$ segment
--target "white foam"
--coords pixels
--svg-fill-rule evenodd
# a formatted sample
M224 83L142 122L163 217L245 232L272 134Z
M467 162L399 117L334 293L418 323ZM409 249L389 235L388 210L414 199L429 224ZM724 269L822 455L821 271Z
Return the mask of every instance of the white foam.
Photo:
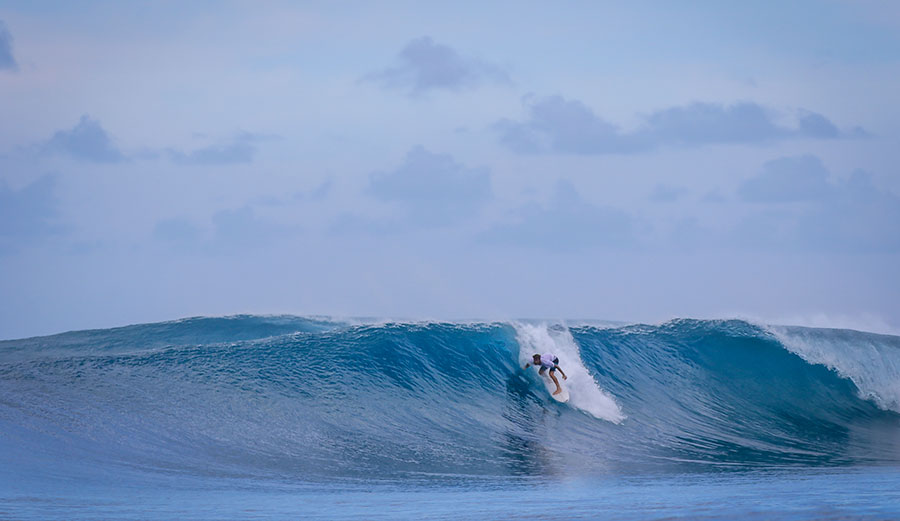
M826 366L854 383L863 398L872 400L882 409L900 412L900 340L896 337L845 330L829 330L795 327L769 326L768 330L789 350L810 363Z
M533 354L551 353L559 358L559 364L569 378L561 382L568 390L570 397L569 404L599 419L620 423L626 417L612 395L601 389L581 360L579 348L567 327L557 325L549 326L545 324L536 325L519 323L513 323L520 348L519 355L521 367L531 361Z

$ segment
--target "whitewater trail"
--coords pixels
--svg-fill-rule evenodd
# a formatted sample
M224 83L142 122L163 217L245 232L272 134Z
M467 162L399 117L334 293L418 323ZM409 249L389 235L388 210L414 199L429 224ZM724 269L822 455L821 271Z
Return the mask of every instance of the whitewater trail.
M620 424L626 417L612 395L601 389L582 361L579 348L567 327L556 325L535 325L520 323L513 323L520 348L519 353L519 361L522 366L531 361L533 354L552 353L559 358L560 364L569 379L560 382L569 392L570 397L569 404L597 418Z

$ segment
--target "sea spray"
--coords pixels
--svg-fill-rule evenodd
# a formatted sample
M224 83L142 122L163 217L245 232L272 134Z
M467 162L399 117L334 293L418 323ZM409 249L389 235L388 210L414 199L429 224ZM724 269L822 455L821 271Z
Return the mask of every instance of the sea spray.
M552 353L560 359L559 364L568 377L563 383L561 374L557 376L568 391L570 396L569 404L574 407L590 414L596 418L618 423L625 419L624 413L611 395L601 389L582 361L579 349L568 329L561 325L535 325L516 322L514 326L516 330L519 347L519 360L522 365L531 361L533 354Z

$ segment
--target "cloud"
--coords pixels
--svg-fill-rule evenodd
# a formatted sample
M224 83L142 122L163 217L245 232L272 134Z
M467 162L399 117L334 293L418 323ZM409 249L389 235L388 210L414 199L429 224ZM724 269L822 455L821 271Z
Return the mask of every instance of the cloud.
M12 252L22 246L40 238L61 233L62 229L56 222L58 211L58 203L55 196L57 177L53 175L46 175L17 191L10 189L4 182L0 181L0 254Z
M270 244L281 238L296 234L300 231L297 227L285 225L259 218L251 206L245 206L240 208L223 210L213 215L212 219L214 232L211 247L212 251L225 252L240 252Z
M330 177L317 186L307 191L299 191L284 197L276 196L266 196L261 198L257 201L260 205L274 207L294 205L303 202L320 202L324 201L332 194L335 184L334 178Z
M818 251L863 252L899 252L900 246L900 198L892 192L878 188L870 173L859 170L853 172L846 179L834 179L816 156L782 157L765 164L760 174L745 181L738 189L738 195L744 201L756 205L755 212L737 229L737 242L746 237L759 244L789 249L801 249Z
M182 165L198 165L215 166L252 163L257 152L256 143L267 138L266 136L243 132L231 139L224 142L213 144L187 152L175 149L168 149L168 155L174 163Z
M726 202L728 200L721 193L718 189L713 189L705 194L701 197L700 201L704 203L713 203L717 204Z
M177 217L160 221L155 225L153 233L154 238L165 242L180 249L193 249L198 246L202 238L202 234L198 227L184 217Z
M82 161L98 163L120 163L136 160L152 160L166 155L175 163L181 165L210 165L215 166L252 163L258 151L257 143L277 138L278 136L241 132L229 139L188 151L172 148L163 150L153 149L142 149L127 155L117 148L112 138L99 122L88 115L83 115L72 129L58 131L47 141L37 146L45 154L63 154Z
M116 147L108 133L104 130L98 121L91 118L87 115L83 115L76 126L69 130L59 130L41 147L45 153L65 154L79 160L97 163L120 163L128 160L126 156Z
M709 103L695 103L681 107L673 107L655 112L647 118L645 127L638 133L651 144L667 144L696 145L722 143L760 143L786 137L791 134L791 130L776 125L764 108L754 103L744 102L728 106Z
M637 244L637 236L642 227L629 215L618 209L593 205L581 198L572 184L565 180L560 180L548 205L544 206L532 203L517 209L515 223L498 226L481 235L482 242L507 244L552 251L568 251L599 247L618 248L631 247Z
M376 82L386 88L408 90L409 95L416 96L435 90L445 90L456 91L485 83L506 84L512 83L507 74L500 67L472 58L462 56L449 46L435 43L429 36L423 36L409 42L399 53L397 65L366 75L362 80Z
M184 252L197 252L211 254L229 254L250 252L258 248L268 246L282 238L286 238L299 232L299 228L260 218L252 207L248 205L237 208L220 210L212 215L212 230L199 228L195 223L183 217L177 217L161 220L154 226L153 237L174 249Z
M329 178L317 187L305 194L301 193L295 195L295 197L312 201L323 201L330 195L334 188L334 178Z
M767 162L758 176L746 180L738 187L738 195L743 201L768 203L775 202L793 202L822 200L832 195L832 191L836 188L828 182L829 173L818 157L810 155L793 157L784 157Z
M889 191L880 189L874 184L872 175L862 170L855 170L847 179L836 183L830 196L824 203L817 206L801 222L800 227L807 234L812 245L825 249L844 249L852 251L900 251L900 197Z
M650 194L649 198L652 202L663 203L668 203L675 202L685 195L687 191L684 187L680 187L669 185L661 184L656 186Z
M18 65L13 54L13 39L4 22L0 19L0 70L18 70Z
M595 115L591 109L578 100L567 100L559 96L553 96L539 101L530 106L530 119L523 124L504 119L496 123L493 127L501 133L500 142L519 153L533 153L552 152L582 154L629 153L645 147L631 137L620 132L618 128Z
M798 122L799 126L798 131L801 135L812 138L839 138L841 134L837 127L829 120L820 114L809 112L805 112L800 115Z
M493 195L488 170L467 168L454 160L451 155L431 153L421 146L416 146L409 151L404 161L397 169L387 172L378 172L371 174L367 193L382 201L396 204L405 209L411 221L423 225L444 225L471 217Z
M716 144L760 144L793 138L829 139L867 136L866 131L858 127L847 133L840 132L834 124L823 115L807 111L800 111L795 128L778 124L771 111L755 103L745 102L728 105L700 103L668 108L651 113L637 130L625 132L596 114L582 102L557 96L552 96L527 103L528 119L522 122L505 119L499 121L492 126L499 134L501 143L517 153L625 154L643 152L663 146L698 146Z

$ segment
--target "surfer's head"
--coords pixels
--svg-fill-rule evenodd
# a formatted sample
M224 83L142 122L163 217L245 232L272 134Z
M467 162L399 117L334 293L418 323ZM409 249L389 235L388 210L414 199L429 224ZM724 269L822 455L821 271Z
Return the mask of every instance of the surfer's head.
M533 361L535 365L540 364L541 360L541 355L539 354L534 354L533 357Z

